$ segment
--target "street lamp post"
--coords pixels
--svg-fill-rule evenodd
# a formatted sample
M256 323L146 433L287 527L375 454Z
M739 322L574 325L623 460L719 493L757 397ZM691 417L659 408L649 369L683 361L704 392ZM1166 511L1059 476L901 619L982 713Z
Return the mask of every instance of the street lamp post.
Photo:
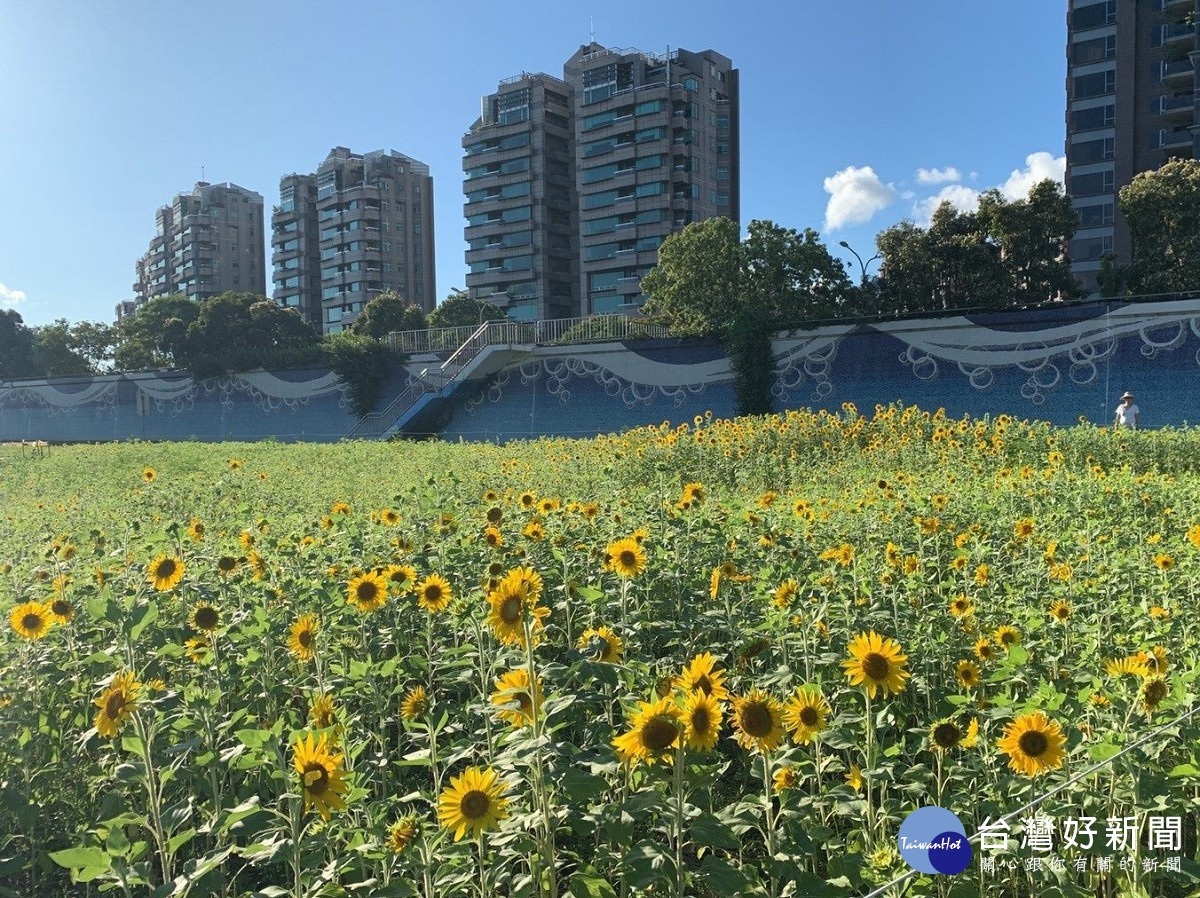
M882 259L882 255L878 252L864 263L861 257L845 240L839 241L839 246L850 251L854 255L860 266L861 276L861 285L865 286L867 282L867 268L872 262Z

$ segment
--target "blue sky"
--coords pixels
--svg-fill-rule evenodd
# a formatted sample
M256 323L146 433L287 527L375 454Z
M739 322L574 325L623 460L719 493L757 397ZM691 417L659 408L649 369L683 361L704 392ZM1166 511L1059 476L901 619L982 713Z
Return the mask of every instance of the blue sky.
M525 70L561 75L562 64L588 37L591 16L597 41L610 47L716 49L741 69L742 225L761 217L795 229L816 228L833 251L858 266L837 244L846 239L866 260L878 231L906 217L921 221L939 196L969 206L977 190L1003 186L1017 196L1039 175L1061 177L1064 134L1065 4L1059 0L1006 0L1000 4L951 0L822 0L660 3L613 1L591 7L570 2L311 2L136 0L3 0L0 20L0 308L16 308L31 326L61 318L111 321L115 302L131 297L135 260L148 248L156 208L200 180L235 183L263 194L269 212L284 173L313 171L333 145L364 151L393 148L429 164L435 181L438 296L464 285L461 138L498 80Z

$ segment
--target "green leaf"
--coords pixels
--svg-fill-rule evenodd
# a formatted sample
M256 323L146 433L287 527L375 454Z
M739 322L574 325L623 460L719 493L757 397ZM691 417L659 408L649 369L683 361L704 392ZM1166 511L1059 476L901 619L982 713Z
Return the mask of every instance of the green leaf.
M130 640L137 640L145 629L157 619L159 614L157 605L152 603L141 607L140 614L136 610L134 613L134 622L130 630Z
M603 794L608 787L608 783L605 779L578 768L571 768L563 772L557 783L569 799L576 802L587 802Z
M1200 777L1200 769L1193 764L1189 763L1185 763L1174 767L1168 772L1167 776L1172 778L1191 777Z
M1090 759L1096 762L1102 762L1114 757L1121 749L1121 747L1107 741L1088 747L1088 755Z
M85 847L81 846L50 853L50 859L63 868L76 869L93 867L102 868L106 870L111 868L111 859L105 851L97 847Z
M693 820L689 828L689 835L691 840L695 845L734 851L741 849L741 843L730 827L711 814L703 813Z
M700 868L700 873L709 889L718 895L725 896L740 895L745 889L748 883L746 878L739 870L723 859L710 854L703 859Z
M615 898L616 892L610 884L603 878L575 872L570 878L569 893L574 898Z

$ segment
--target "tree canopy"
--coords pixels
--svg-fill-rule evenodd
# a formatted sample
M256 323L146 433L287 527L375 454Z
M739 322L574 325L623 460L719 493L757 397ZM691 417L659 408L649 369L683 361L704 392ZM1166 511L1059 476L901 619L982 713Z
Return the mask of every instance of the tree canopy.
M465 291L453 287L451 293L428 315L428 327L433 328L440 328L474 326L486 321L504 319L505 315L501 309L491 303L473 298Z
M354 334L382 339L392 332L423 329L427 326L425 314L420 307L408 301L394 291L389 290L378 294L366 304L350 327Z
M1200 160L1172 160L1155 171L1139 173L1120 190L1118 201L1132 238L1132 257L1126 266L1111 265L1102 286L1108 294L1124 292L1142 294L1190 291L1200 289Z
M199 315L200 305L179 293L150 299L133 314L123 319L117 326L118 344L115 355L116 367L122 370L133 370L182 366L188 327Z
M875 241L882 258L878 287L880 312L903 312L976 308L992 309L1033 304L1078 295L1064 251L1075 230L1077 217L1060 184L1046 179L1033 187L1026 199L1006 200L997 189L984 192L975 211L961 211L945 201L935 210L927 229L906 220L879 233Z

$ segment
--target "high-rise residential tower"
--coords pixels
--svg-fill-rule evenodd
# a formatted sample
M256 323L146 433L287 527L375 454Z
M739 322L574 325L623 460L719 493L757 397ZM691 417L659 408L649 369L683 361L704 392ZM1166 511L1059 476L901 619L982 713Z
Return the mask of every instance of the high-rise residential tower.
M272 246L274 298L279 305L295 309L323 333L337 333L350 325L367 302L380 292L391 290L428 312L436 303L433 209L433 184L427 165L395 151L356 154L343 147L334 148L314 174L292 174L280 179L280 202L272 216Z
M720 215L739 221L738 73L728 58L712 51L676 50L660 56L629 50L608 49L594 43L581 47L564 65L564 80L527 72L501 82L496 92L484 97L482 113L463 139L469 272L466 282L473 297L488 300L519 320L637 311L643 301L639 280L655 264L661 240L689 223Z
M1130 236L1117 205L1117 192L1140 172L1156 169L1171 158L1200 158L1200 96L1197 92L1198 29L1200 0L1070 0L1068 5L1066 187L1079 216L1079 227L1069 249L1073 271L1084 287L1095 293L1103 257L1112 254L1119 263L1129 263L1132 248Z
M573 88L576 178L579 215L581 315L634 311L644 302L639 280L657 263L657 250L665 237L691 223L722 215L739 223L738 72L727 57L708 49L697 53L680 49L658 56L633 50L608 49L594 43L580 48L565 64L566 78Z
M177 293L198 301L229 291L248 292L265 295L265 261L263 247L263 199L261 195L230 183L218 184L198 182L192 192L177 195L170 204L156 211L156 233L151 241L149 251L136 262L135 303L138 307L153 297Z
M494 304L516 320L571 317L577 314L576 214L570 89L564 81L545 74L524 73L501 82L496 92L481 99L481 115L463 138L468 289L474 297Z

